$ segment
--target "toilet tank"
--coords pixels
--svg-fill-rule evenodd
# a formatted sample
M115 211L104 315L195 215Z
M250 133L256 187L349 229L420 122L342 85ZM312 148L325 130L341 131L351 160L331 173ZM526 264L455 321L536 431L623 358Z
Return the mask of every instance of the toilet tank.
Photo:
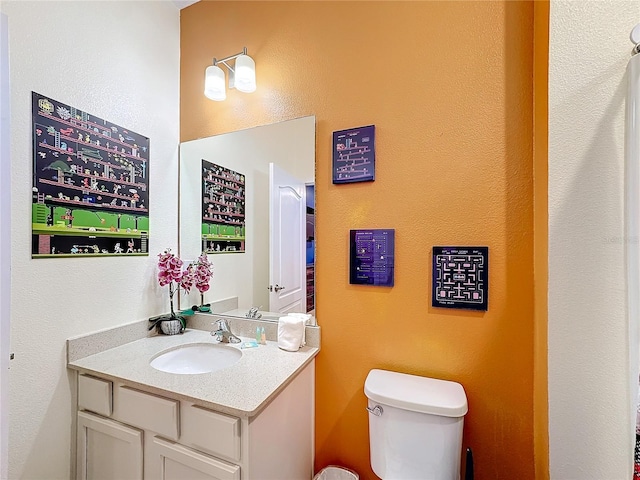
M365 394L368 398L370 451L371 466L376 475L385 480L459 480L464 416L467 412L467 399L463 387L458 383L383 370L375 369L369 372L365 382Z

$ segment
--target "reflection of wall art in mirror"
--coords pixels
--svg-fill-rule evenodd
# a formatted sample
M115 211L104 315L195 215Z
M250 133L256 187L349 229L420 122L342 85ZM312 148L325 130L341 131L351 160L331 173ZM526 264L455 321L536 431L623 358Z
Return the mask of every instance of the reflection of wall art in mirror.
M148 255L149 220L148 183L149 139L141 135L62 103L32 92L33 153L32 224L32 258L73 256Z
M333 184L373 181L375 180L375 125L361 127L333 132Z
M207 253L240 253L245 251L246 226L245 221L245 175L202 159L202 250Z
M488 298L488 247L440 247L434 246L433 251L432 306L438 307L481 310L486 311Z
M369 229L365 230L350 230L350 284L356 284L393 287L394 283L394 259L395 229Z

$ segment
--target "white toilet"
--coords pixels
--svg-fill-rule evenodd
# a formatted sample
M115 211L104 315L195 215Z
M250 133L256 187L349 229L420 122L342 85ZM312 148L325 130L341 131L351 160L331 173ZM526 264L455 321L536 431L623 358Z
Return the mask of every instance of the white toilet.
M459 480L464 416L468 411L466 394L459 383L375 369L369 372L365 382L365 394L368 399L370 451L371 466L376 475L385 480Z

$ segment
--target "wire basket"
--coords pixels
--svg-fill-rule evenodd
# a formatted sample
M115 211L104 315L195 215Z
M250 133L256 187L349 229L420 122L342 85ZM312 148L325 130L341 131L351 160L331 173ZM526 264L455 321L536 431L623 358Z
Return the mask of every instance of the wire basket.
M359 476L353 471L349 469L343 467L333 466L327 466L314 476L314 480L358 480Z

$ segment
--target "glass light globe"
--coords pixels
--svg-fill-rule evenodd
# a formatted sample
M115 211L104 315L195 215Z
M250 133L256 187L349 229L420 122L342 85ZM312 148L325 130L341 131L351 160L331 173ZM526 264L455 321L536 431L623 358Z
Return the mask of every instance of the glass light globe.
M255 92L256 88L255 63L253 59L247 55L241 55L236 58L235 67L235 88L244 93L250 93Z
M205 84L204 93L207 98L216 101L222 101L226 99L225 77L224 72L220 67L212 65L207 68L205 74Z

